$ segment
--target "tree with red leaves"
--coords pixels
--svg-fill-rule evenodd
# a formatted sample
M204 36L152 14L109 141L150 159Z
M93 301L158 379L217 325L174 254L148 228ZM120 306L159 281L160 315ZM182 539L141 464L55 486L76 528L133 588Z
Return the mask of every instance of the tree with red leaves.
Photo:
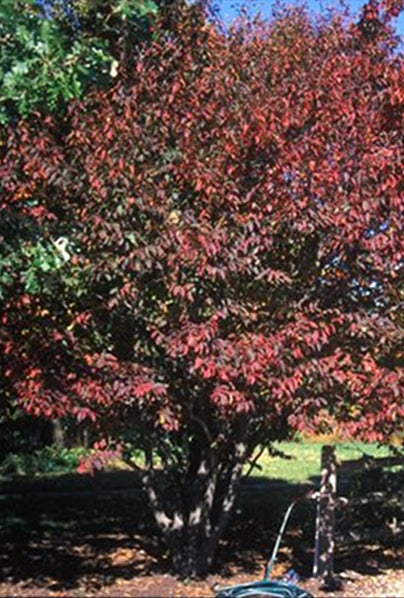
M25 256L20 263L4 262L1 346L4 388L33 414L93 421L96 429L118 440L123 457L129 439L145 452L145 465L139 466L155 517L171 551L174 567L183 577L206 574L231 511L243 468L257 448L299 430L327 430L378 441L403 428L404 392L402 300L404 247L402 224L404 205L402 170L403 146L404 73L402 56L396 51L389 11L373 2L357 25L347 24L339 14L315 22L300 8L280 12L268 23L239 24L225 34L208 23L199 8L186 9L172 26L172 34L158 37L111 90L93 92L84 102L73 104L63 128L49 118L21 124L5 141L1 168L3 221L21 231L7 242L23 244ZM377 18L377 27L365 25Z

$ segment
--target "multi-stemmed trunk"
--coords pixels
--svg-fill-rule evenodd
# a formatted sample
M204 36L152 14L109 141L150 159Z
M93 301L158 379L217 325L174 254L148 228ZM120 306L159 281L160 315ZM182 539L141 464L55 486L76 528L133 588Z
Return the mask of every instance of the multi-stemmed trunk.
M173 568L177 574L183 578L203 578L209 571L212 565L218 543L226 527L234 505L237 491L246 457L246 446L239 442L235 447L233 456L229 456L227 463L217 463L213 469L207 460L202 459L194 477L188 487L178 488L179 494L167 497L167 492L158 492L158 476L152 472L144 473L144 483L157 525L162 532L171 554Z

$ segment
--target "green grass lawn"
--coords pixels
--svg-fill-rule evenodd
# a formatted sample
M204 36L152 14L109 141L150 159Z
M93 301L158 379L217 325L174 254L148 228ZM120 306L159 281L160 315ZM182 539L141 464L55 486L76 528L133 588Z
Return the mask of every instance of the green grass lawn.
M258 461L258 467L254 468L250 475L275 479L282 479L293 482L302 482L320 474L320 459L322 443L319 439L274 443L274 449L290 457L272 456L266 450ZM49 476L75 472L81 458L86 454L86 450L81 448L71 449L57 449L53 447L46 447L28 454L10 454L0 465L0 481L14 474L37 476ZM347 442L343 443L335 443L338 460L359 459L363 454L380 457L389 455L388 447L380 447L376 444ZM250 469L247 465L246 472Z
M274 448L290 457L288 460L279 456L270 456L267 451L262 455L258 461L259 468L255 468L251 473L251 475L262 477L267 477L273 479L282 479L295 482L303 482L314 476L320 476L321 443L307 441L293 442L281 442L275 443ZM388 447L381 447L374 443L346 442L344 443L333 443L336 447L336 454L339 461L351 459L358 459L364 455L368 455L378 457L388 456L390 453Z

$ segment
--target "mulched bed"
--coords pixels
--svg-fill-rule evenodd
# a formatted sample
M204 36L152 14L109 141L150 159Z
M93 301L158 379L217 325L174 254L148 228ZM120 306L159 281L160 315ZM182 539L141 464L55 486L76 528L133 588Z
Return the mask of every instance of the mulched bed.
M136 498L108 497L35 498L27 492L20 499L2 496L0 504L0 596L42 597L59 596L73 597L98 596L108 598L124 596L137 597L213 597L212 585L226 586L260 579L275 539L284 508L290 498L284 496L284 504L271 503L258 497L257 501L245 506L234 518L227 534L220 546L214 570L206 580L183 583L170 574L170 563L163 544L151 524L152 518ZM309 578L312 564L313 524L313 507L309 505L296 512L282 546L274 574L280 576L292 566L302 578L299 585L319 597L385 597L404 598L404 546L381 548L377 546L353 547L338 555L335 566L344 586L336 592L327 592L319 589L316 581Z
M78 598L83 596L122 597L205 597L213 596L212 588L214 584L225 586L260 579L265 560L247 549L246 554L238 553L228 554L228 560L219 564L215 572L203 581L181 582L169 574L169 562L156 542L150 538L138 536L128 540L126 535L114 534L105 537L98 537L97 541L73 545L58 543L54 537L48 542L42 541L40 545L32 543L19 553L9 544L11 551L3 561L9 564L2 569L4 581L0 585L0 597L10 596L33 597L65 596ZM342 589L332 592L322 591L314 579L302 579L299 585L307 589L315 596L343 597L404 597L404 549L378 549L374 547L366 547L360 551L354 552L338 560L336 564L343 584ZM284 550L275 573L279 575L290 565L291 551Z

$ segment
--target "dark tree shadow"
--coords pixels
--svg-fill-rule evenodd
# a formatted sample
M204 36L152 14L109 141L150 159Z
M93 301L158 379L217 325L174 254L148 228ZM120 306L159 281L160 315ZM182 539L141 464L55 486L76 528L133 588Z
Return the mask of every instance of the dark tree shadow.
M114 584L119 580L130 580L138 576L170 574L170 562L163 542L153 524L153 518L137 485L127 475L120 477L115 475L97 481L80 478L78 482L79 488L68 492L60 491L51 486L41 493L37 483L31 493L26 482L23 490L16 484L19 494L11 493L8 485L8 495L0 495L0 582L59 591L79 589L95 590ZM236 509L226 533L220 544L213 572L225 578L241 572L257 579L262 578L265 565L271 554L285 510L292 499L301 494L307 486L289 483L282 480L266 480L253 479L242 486ZM296 506L281 545L278 558L279 570L292 568L304 579L311 575L313 556L315 506L313 502L305 501ZM377 546L354 546L337 549L336 572L351 571L375 576L387 569L402 569L402 563L395 555Z

